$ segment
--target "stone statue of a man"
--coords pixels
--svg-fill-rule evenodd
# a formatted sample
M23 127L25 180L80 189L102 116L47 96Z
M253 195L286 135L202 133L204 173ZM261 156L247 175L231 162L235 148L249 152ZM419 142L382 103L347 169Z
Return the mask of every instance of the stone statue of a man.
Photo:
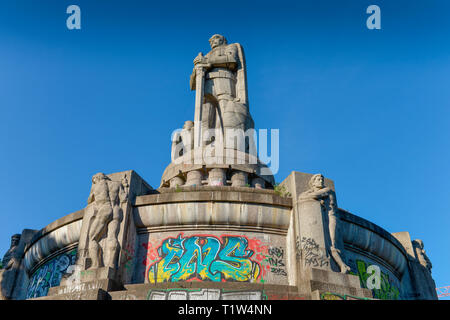
M194 60L194 65L200 64L209 66L205 73L204 98L202 124L202 129L220 128L225 136L227 129L240 129L244 131L250 128L254 128L254 123L249 112L244 51L239 43L228 44L224 36L215 33L209 40L211 51L204 56L200 53ZM195 90L196 73L195 68L191 77L191 90Z
M88 236L88 255L91 260L91 268L98 268L104 266L115 268L118 256L120 250L120 246L117 238L119 233L120 223L123 218L123 211L120 204L127 201L127 192L128 182L125 174L121 182L113 181L103 173L98 173L92 177L93 185L88 200L88 204L94 203L94 214L89 227ZM102 253L102 249L100 246L100 241L106 234L106 243Z
M2 262L3 268L6 270L10 270L14 265L16 258L14 254L18 246L21 236L20 234L14 234L11 238L11 243L10 247L3 257Z
M413 247L417 258L420 264L424 267L431 273L432 265L432 264L425 251L423 241L419 239L417 239L412 241Z
M329 226L328 226L331 243L331 254L334 259L340 268L342 273L347 273L350 271L350 267L346 265L341 256L341 253L337 246L338 238L338 222L339 218L337 216L336 197L334 191L328 187L325 187L323 174L315 174L310 178L309 185L310 189L300 194L299 201L310 200L314 200L319 201L324 211L328 213L328 218Z
M0 286L1 290L0 295L0 299L9 299L12 293L12 291L17 274L17 270L20 264L20 258L21 252L19 252L18 248L21 236L20 234L14 234L11 238L11 243L10 247L3 257L2 262L3 268L0 272Z

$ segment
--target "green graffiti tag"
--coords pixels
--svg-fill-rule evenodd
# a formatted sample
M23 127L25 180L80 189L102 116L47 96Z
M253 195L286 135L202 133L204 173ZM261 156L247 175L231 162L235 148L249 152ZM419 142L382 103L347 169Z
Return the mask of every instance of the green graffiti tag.
M381 272L380 277L381 275L380 284L380 289L371 289L374 298L382 300L398 300L400 297L400 293L398 288L391 284L388 274ZM361 285L363 288L367 288L367 281L371 274L367 273L367 269L368 265L365 261L360 260L356 260L357 273L353 272L349 274L358 275L360 279Z

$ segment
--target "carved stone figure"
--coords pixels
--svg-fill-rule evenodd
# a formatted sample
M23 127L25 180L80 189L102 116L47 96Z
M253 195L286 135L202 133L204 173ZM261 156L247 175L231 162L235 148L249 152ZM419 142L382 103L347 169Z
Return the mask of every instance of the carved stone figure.
M194 136L193 132L194 122L192 121L186 121L183 126L183 129L175 134L175 135L172 139L172 161L182 156L186 153L192 150L194 146Z
M205 131L206 129L217 128L221 130L225 138L226 129L240 129L244 131L250 128L254 128L254 123L249 113L247 87L245 59L243 49L239 43L228 44L224 36L215 33L209 40L211 48L210 52L204 56L200 53L194 60L194 70L191 76L191 90L204 90L196 93L200 96L196 105L196 115L201 118L194 121L201 120L201 130ZM200 85L199 81L204 81L204 86Z
M19 252L18 248L21 236L20 234L14 234L11 238L11 243L10 247L4 256L2 260L3 270L0 270L0 279L1 295L1 299L9 299L12 293L12 291L16 277L17 270L20 264L20 258L21 252Z
M328 227L331 243L330 251L332 256L340 268L342 273L347 273L350 271L350 267L346 265L342 259L340 251L337 244L338 240L338 228L339 219L336 212L336 197L334 191L324 185L324 177L320 173L312 176L309 182L309 189L299 195L299 201L312 200L319 201L323 210L328 213Z
M88 200L88 204L94 203L94 214L89 226L88 237L88 255L91 260L91 268L98 268L104 266L115 268L120 250L120 245L117 238L118 236L120 224L123 218L123 211L121 207L122 203L127 201L128 197L127 193L128 185L128 181L125 174L121 182L113 181L103 173L99 173L93 176L92 181L93 185ZM100 246L100 241L106 234L106 243L103 249Z
M413 246L415 253L416 256L420 264L427 269L430 273L431 275L432 264L425 251L423 241L419 239L417 239L412 241Z
M6 270L10 270L13 266L15 262L15 258L14 253L16 250L18 246L20 239L21 235L19 234L14 234L11 238L11 243L10 247L3 257L2 262L3 268Z

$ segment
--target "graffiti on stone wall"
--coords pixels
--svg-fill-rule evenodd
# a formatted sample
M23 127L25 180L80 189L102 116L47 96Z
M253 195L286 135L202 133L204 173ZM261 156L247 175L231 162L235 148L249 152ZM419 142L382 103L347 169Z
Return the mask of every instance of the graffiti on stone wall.
M281 247L269 247L268 250L266 260L270 266L270 271L275 274L283 276L287 276L287 274L285 269L284 254L284 249Z
M31 278L27 290L26 299L41 297L46 296L50 287L54 287L59 285L62 277L67 273L67 270L70 266L75 265L76 259L76 255L77 251L75 248L74 250L67 252L56 257L46 263L34 272Z
M222 289L190 289L192 290L184 289L168 289L166 290L150 290L147 295L147 300L267 300L267 297L264 293L264 291L229 291Z
M325 292L320 295L320 299L323 300L374 300L370 298L369 298L353 296L353 295L338 294L338 293Z
M157 250L159 260L150 265L147 272L149 282L152 283L186 281L188 280L213 281L255 281L261 277L261 267L259 263L252 259L254 251L249 248L249 242L247 237L241 236L231 236L225 235L220 238L210 235L197 235L185 237L181 233L175 238L170 238L163 240L161 245Z
M131 243L127 243L129 244L122 250L124 259L124 265L127 272L127 273L131 273L133 271L132 269L133 259L135 252L133 245Z
M321 249L314 239L310 238L303 237L301 240L301 250L300 254L297 252L297 256L303 257L305 265L313 267L321 267L329 265L329 260L325 253Z
M384 300L396 300L400 299L400 294L399 290L392 282L389 277L388 273L381 272L380 275L381 279L380 280L380 289L371 289L374 298ZM364 288L368 288L368 279L372 274L367 272L367 268L371 265L362 260L356 260L356 272L352 270L349 274L358 275L360 279L361 285Z
M144 248L146 255L142 263L145 267L144 277L151 281L161 282L174 281L247 281L265 283L269 274L276 277L287 277L287 272L285 266L285 249L280 246L271 246L257 237L252 237L232 235L223 235L219 237L210 234L204 235L197 235L186 237L181 234L176 238L169 238L159 242L152 240L141 244ZM240 258L245 260L243 266L248 266L247 271L250 267L250 262L255 271L259 271L258 277L250 276L237 278L225 276L216 270L209 269L208 274L208 267L226 266L224 263L215 265L215 261L220 259L231 247L231 251L225 261L230 261L229 265L233 268L233 259ZM187 261L190 255L193 259L191 265L196 270L190 270L185 277L181 277L181 274L171 277L178 272L185 272L180 263ZM239 252L245 252L249 253L247 257L239 256ZM159 275L163 275L168 269L170 271L162 278L157 279ZM204 269L203 277L197 273ZM233 246L240 249L233 252ZM173 251L172 256L169 256L169 251ZM164 263L166 270L161 270ZM189 242L186 238L192 238ZM173 258L170 263L169 258ZM168 256L164 259L163 255ZM215 275L211 276L212 273L216 273ZM209 250L208 246L212 246Z

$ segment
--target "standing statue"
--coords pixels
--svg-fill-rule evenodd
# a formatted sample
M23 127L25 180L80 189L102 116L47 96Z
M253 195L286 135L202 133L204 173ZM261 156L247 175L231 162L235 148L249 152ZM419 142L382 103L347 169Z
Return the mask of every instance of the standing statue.
M430 273L431 275L432 264L425 251L423 241L419 239L417 239L412 241L413 246L415 253L416 256L420 264L427 269Z
M196 106L194 123L195 147L199 147L203 145L202 138L202 132L208 129L220 129L224 138L228 129L239 129L243 131L254 128L254 123L249 112L247 86L245 61L243 49L239 43L228 44L224 36L215 33L209 40L211 51L204 56L200 53L194 60L195 67L191 76L190 86L192 90L196 90ZM248 151L248 144L246 148Z
M91 268L98 268L103 266L115 268L117 263L120 246L118 239L120 224L123 218L123 211L120 205L128 200L127 192L128 188L128 181L125 174L121 182L113 181L103 173L98 173L92 177L92 188L88 200L88 204L93 203L94 209L94 213L89 226L88 237L88 255L91 260ZM102 255L102 249L100 245L100 241L106 234L106 242Z
M310 200L314 200L319 201L323 210L328 213L328 227L331 243L331 255L339 266L342 273L347 273L350 271L350 267L346 265L342 259L340 250L338 248L338 229L339 217L337 216L336 197L334 191L324 185L324 177L320 174L315 174L310 178L309 185L310 189L300 194L299 201Z
M3 257L2 262L3 269L0 271L0 275L1 299L10 299L12 292L17 273L17 269L19 268L21 256L21 252L18 248L21 236L20 234L14 234L11 238L11 243L10 247Z

